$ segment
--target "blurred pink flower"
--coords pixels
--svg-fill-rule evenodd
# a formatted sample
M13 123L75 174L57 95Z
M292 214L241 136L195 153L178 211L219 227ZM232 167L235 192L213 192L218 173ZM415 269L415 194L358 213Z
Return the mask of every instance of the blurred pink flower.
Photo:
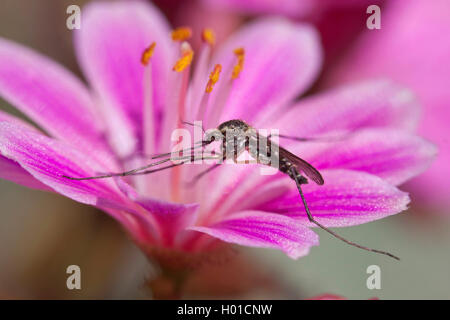
M335 84L376 77L388 77L411 88L417 95L420 102L423 107L423 116L419 126L419 132L425 137L436 143L439 148L439 154L432 166L427 172L408 184L408 188L414 191L414 197L420 205L449 213L450 198L447 191L450 187L450 145L448 135L448 129L450 93L448 86L450 75L450 65L447 60L450 55L450 41L448 35L450 31L450 20L448 16L450 9L450 2L445 0L430 1L422 0L414 1L391 1L382 12L382 29L373 31L367 30L331 76L328 79L328 84Z
M308 300L346 300L348 299L342 296L331 294L323 294L307 299ZM380 300L376 297L371 297L373 298L369 298L368 300Z
M223 120L241 118L259 128L280 128L282 133L300 136L332 135L338 132L352 132L350 139L337 143L284 143L292 151L308 160L322 172L326 183L322 187L312 184L305 186L305 196L316 219L326 226L337 227L356 225L397 213L405 209L409 201L408 195L395 187L425 170L433 157L436 148L413 133L418 119L417 103L409 91L388 81L370 81L333 90L293 103L294 99L310 87L321 68L321 51L317 34L309 25L293 23L280 18L263 19L243 27L218 49L209 62L209 46L205 43L198 53L193 78L189 80L190 65L178 73L171 70L181 55L189 54L189 45L171 42L169 27L163 16L152 6L141 2L93 3L83 8L83 26L75 35L76 53L91 89L59 64L8 40L0 40L0 94L40 126L46 134L7 114L0 113L0 177L32 188L56 192L80 202L100 208L119 221L142 248L168 248L191 252L205 250L219 243L217 239L242 245L280 249L292 258L298 258L308 253L311 246L318 245L318 237L311 229L293 182L282 174L264 176L253 166L224 165L193 188L186 190L176 177L183 177L202 166L181 166L176 170L125 180L119 178L83 181L68 180L62 176L87 177L103 172L116 172L142 165L141 155L170 151L170 134L176 128L180 117L192 122L198 113L207 127L216 126ZM205 90L209 72L219 61L222 66L220 78L209 97ZM230 78L237 59L232 50L245 47L244 69L236 80ZM156 46L149 64L144 67L140 61L141 53L154 41ZM202 100L208 112L198 112Z
M267 14L274 15L282 15L298 21L307 22L314 25L319 32L321 41L324 51L324 56L323 63L326 70L339 58L345 53L362 31L366 29L366 8L374 2L370 0L296 0L280 0L276 1L270 0L198 0L207 10L221 12L219 14L238 17L242 19L246 16L254 16ZM385 3L385 0L380 0L376 3L383 8ZM186 13L182 10L182 14Z
M369 0L342 0L338 1L334 0L276 0L278 1L270 0L200 0L208 6L215 8L249 14L276 14L283 15L294 18L302 18L320 14L330 9L337 8L343 8L351 6L358 6L362 4L366 4L370 2Z

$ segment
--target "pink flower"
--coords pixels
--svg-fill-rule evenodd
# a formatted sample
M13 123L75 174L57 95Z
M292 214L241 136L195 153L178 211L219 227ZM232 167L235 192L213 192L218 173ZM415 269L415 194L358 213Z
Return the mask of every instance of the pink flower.
M409 91L389 81L377 80L340 88L296 102L295 98L306 91L316 78L321 66L321 50L316 32L310 25L292 23L280 18L261 19L243 28L217 49L217 54L209 60L209 45L205 43L201 51L195 53L196 67L189 81L191 51L188 45L172 42L167 22L156 9L146 3L129 1L113 3L93 3L83 8L82 30L76 31L75 41L77 56L90 88L57 63L8 40L0 40L0 94L43 129L39 130L8 114L0 113L0 177L29 187L59 193L77 201L100 208L120 222L142 248L166 248L192 252L210 249L222 241L256 247L278 248L294 259L307 254L312 246L318 245L318 237L311 229L293 181L284 175L262 176L256 166L223 165L189 190L184 187L182 178L206 167L188 165L150 175L136 176L129 180L111 179L76 181L63 176L86 177L106 172L120 172L143 164L142 153L152 154L170 151L170 134L178 125L179 117L189 121L202 120L207 127L214 127L226 119L241 118L258 128L278 128L286 135L313 136L352 132L349 139L336 143L302 143L287 141L282 144L321 170L325 180L323 187L312 183L304 187L305 196L316 219L328 227L342 227L360 224L401 212L409 202L408 195L395 187L425 170L435 154L435 147L414 134L418 118L417 103ZM204 92L209 73L218 62L222 67L220 77L210 94ZM232 50L242 47L246 50L243 68L237 79L231 79L232 69L240 62ZM141 54L153 41L156 45L147 67L140 63ZM176 72L172 70L177 60L183 57L185 64ZM206 112L197 112L202 104Z
M278 14L290 17L306 17L320 14L330 9L337 8L344 8L357 5L371 4L369 0L342 0L338 1L332 0L323 0L319 1L315 0L280 0L276 1L270 0L199 0L207 5L217 9L233 11L250 14Z
M348 300L345 297L333 294L323 294L307 299L308 300ZM373 298L369 298L368 300L380 300L376 297L371 297Z

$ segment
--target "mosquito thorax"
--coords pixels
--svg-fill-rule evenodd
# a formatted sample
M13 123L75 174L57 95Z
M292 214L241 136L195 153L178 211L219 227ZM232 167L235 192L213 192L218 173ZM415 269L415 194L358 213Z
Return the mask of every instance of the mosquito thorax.
M241 120L235 119L224 122L218 126L218 130L222 132L223 135L224 133L224 136L227 131L237 132L236 133L240 132L244 132L248 130L250 127L248 124Z

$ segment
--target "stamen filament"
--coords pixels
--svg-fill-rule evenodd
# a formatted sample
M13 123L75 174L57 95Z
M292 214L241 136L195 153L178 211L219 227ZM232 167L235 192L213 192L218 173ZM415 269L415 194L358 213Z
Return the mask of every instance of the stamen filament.
M181 121L185 118L185 106L187 93L189 85L190 71L190 66L192 62L194 52L188 42L183 42L181 46L181 50L182 56L177 62L174 67L173 70L177 72L181 72L181 76L179 89L178 100L177 116L175 117L176 121L176 128L180 128L182 125ZM176 167L172 169L171 179L172 189L172 198L175 202L180 200L180 190L182 169L180 167Z

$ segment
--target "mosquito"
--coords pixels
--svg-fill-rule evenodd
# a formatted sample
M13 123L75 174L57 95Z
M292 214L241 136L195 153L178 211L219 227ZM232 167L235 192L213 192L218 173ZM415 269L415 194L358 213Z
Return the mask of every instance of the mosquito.
M368 251L388 256L400 261L400 258L388 252L370 248L345 239L316 220L311 213L303 193L302 186L311 180L318 185L324 185L324 180L320 172L309 163L272 141L270 136L263 136L254 128L242 120L230 120L220 124L216 129L206 132L204 140L195 143L193 147L173 152L165 153L153 156L150 158L160 160L132 170L116 173L110 173L96 176L76 178L77 177L62 176L68 179L75 180L89 180L125 176L144 175L176 167L195 160L200 156L202 160L208 159L220 161L197 174L191 182L195 183L202 177L220 166L226 160L230 159L235 163L250 163L246 161L238 161L239 156L246 151L253 158L256 163L271 166L290 177L295 183L309 221L333 236L349 245ZM215 141L221 142L221 149L218 155L211 152L204 152L199 155L195 152L202 149ZM316 141L321 139L296 137L284 135L278 135L279 138L289 139L297 141ZM181 152L191 152L188 156L175 156ZM152 169L170 161L175 163ZM195 125L188 122L182 122L186 124Z

